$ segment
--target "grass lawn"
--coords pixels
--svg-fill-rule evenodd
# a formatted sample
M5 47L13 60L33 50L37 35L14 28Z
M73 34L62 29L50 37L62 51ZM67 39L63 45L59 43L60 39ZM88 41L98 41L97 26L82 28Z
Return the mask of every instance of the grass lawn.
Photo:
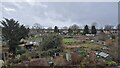
M80 47L80 51L81 50L81 46L83 50L87 50L88 51L92 49L96 49L95 50L97 49L98 50L102 48L103 46L93 43L81 43L83 44L75 45L67 45L70 46L72 47L72 46L76 46L76 49L79 49ZM73 47L73 48L74 48L75 47ZM79 48L77 48L77 47L78 47Z
M79 46L90 47L94 47L99 45L92 43L84 43Z
M84 43L79 46L83 47L87 47L87 50L95 49L99 50L102 46L103 48L103 46L95 44L96 43Z
M69 38L64 38L63 41L65 43L70 43L74 42L78 42L80 41L75 39Z

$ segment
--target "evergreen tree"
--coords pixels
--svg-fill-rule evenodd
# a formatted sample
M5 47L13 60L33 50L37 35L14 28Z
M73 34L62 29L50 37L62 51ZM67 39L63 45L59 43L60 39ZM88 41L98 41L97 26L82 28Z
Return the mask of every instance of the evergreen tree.
M89 34L89 30L88 25L85 25L83 33L85 36L85 34Z
M54 32L57 33L59 32L59 30L57 26L54 27Z
M9 51L13 53L14 55L16 53L16 49L18 44L19 44L19 41L23 38L24 38L28 35L29 29L30 28L26 28L24 25L20 25L17 20L16 22L14 19L9 19L5 18L5 22L4 20L0 21L0 23L1 23L3 27L2 28L2 35L5 39L5 42L6 40L9 46Z
M69 35L70 34L74 32L73 31L70 27L68 30Z
M93 24L91 31L92 34L96 34L97 32L96 28Z

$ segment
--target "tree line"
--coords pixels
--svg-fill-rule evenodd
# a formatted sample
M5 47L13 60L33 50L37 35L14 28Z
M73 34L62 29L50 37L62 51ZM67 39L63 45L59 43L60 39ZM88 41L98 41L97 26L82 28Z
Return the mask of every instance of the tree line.
M67 29L69 34L73 33L77 34L80 33L80 29L81 29L78 25L74 24L73 25L68 27L66 26L63 27L59 29L58 26L56 26L53 28L54 32L59 33L61 32L61 29ZM88 34L96 34L98 29L97 27L96 28L96 24L92 24L92 26L91 27L87 25L84 26L82 34L85 34L83 35ZM113 27L115 26L109 25L105 25L104 27L100 28L99 29L102 30L110 31L115 28ZM40 25L41 24L35 23L32 28L37 30L41 29L45 29ZM119 23L115 29L119 29L120 25ZM47 29L52 30L52 27L48 27ZM36 26L37 28L35 28ZM39 27L40 28L38 28L38 27Z
M96 26L94 25L92 25L91 30L89 29L88 25L85 25L84 30L83 28L83 32L84 36L86 34L96 34L97 32ZM80 33L80 29L79 26L78 26L74 24L75 25L73 25L68 28L68 32L69 34L73 33L73 32L77 34ZM57 26L54 27L54 32L59 32L59 30Z

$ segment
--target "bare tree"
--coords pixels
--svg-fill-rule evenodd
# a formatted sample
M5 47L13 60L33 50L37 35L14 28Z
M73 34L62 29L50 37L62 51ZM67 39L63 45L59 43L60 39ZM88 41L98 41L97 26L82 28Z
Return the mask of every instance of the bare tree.
M79 28L79 26L75 24L74 24L68 28L71 28L73 30L78 30Z
M51 30L53 28L51 27L46 28Z
M35 29L38 33L40 29L44 29L43 28L39 23L35 23L32 27L32 29Z
M92 26L97 26L97 24L98 23L94 22L93 21Z
M42 29L43 28L39 23L35 23L32 28L35 29Z
M112 25L105 25L104 29L108 31L112 31L110 30L114 28L113 27Z
M74 24L68 28L71 29L74 34L78 34L80 31L80 27L78 25Z
M68 29L68 27L66 26L64 26L63 29Z

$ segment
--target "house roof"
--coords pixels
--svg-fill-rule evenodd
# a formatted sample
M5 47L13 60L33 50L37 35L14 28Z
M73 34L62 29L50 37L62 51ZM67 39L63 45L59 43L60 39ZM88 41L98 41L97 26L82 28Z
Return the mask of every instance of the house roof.
M100 52L99 55L105 58L109 56L109 54L102 52Z

